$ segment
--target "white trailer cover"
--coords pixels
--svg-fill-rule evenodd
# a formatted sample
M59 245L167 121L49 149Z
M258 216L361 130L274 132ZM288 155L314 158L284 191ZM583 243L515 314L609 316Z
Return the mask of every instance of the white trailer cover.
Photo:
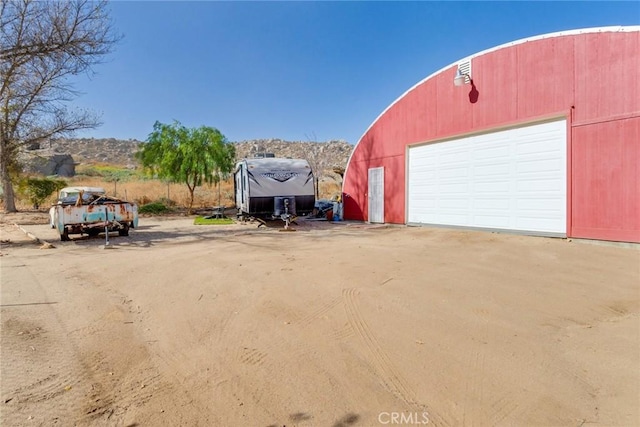
M295 208L298 215L310 213L314 209L315 199L315 193L313 173L307 161L303 159L269 158L258 158L256 159L246 159L238 163L235 175L236 197L236 204L240 213L251 215L269 216L275 213L274 198L279 197L295 197Z
M250 181L258 185L250 185L250 197L255 197L292 196L313 194L313 180L308 180L308 176L311 170L306 160L298 159L266 158L258 159L246 159Z

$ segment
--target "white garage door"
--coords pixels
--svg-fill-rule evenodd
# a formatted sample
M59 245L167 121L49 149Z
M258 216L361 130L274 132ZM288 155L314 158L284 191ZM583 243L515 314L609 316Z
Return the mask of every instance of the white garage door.
M408 223L432 224L521 231L552 235L566 235L566 120L561 120L408 148Z

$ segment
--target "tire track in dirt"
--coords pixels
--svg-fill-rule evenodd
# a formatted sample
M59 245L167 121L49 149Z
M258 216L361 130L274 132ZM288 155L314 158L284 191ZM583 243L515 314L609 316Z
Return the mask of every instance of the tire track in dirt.
M342 303L342 296L338 296L322 303L305 315L293 320L290 325L300 337L305 337L310 334L319 336L326 336L333 338L345 337L354 334L349 325L345 325L345 327L338 330L333 330L327 333L318 328L316 321L326 316ZM279 349L289 347L286 356L292 359L303 359L309 355L316 352L317 348L309 344L311 340L304 339L295 343L296 345L292 346L290 341L286 339L286 335L280 333L276 338L271 340L263 350L268 355L274 352L278 352Z
M334 329L329 336L334 340L339 341L345 340L355 336L355 332L352 324L347 321L341 328Z
M491 425L499 425L505 420L513 414L521 412L521 408L517 401L518 393L508 392L492 402L488 407L491 413L490 422Z
M200 381L205 374L208 378L207 383L207 396L215 396L215 405L221 405L226 407L230 405L238 408L235 414L244 414L245 408L251 408L255 411L256 407L273 419L274 413L268 400L274 393L269 384L263 381L256 381L254 376L262 372L268 372L278 369L270 352L275 349L275 345L261 346L246 341L244 331L235 331L236 320L240 313L236 311L231 311L222 317L221 326L213 334L211 344L220 346L209 370L196 375L192 373L193 381ZM198 395L187 393L192 396L190 404L196 411L211 411L211 402L194 399L202 397L202 392ZM172 364L182 364L188 355L176 357L179 352L162 356L171 359ZM217 420L217 425L228 424L231 420ZM190 385L189 381L183 381L184 385Z
M527 381L533 382L533 386L522 386L499 393L492 393L493 396L498 395L498 397L493 399L489 402L483 402L482 408L486 423L491 425L508 424L522 424L531 414L535 414L536 407L541 406L540 393L537 387L548 387L553 385L543 385L542 381L558 381L562 383L570 382L573 389L582 390L589 398L596 399L599 391L580 373L570 368L570 366L558 361L553 353L548 350L540 349L535 349L534 353L520 354L513 359L518 365L525 368L520 370L522 374L528 374L529 378L525 377ZM592 417L597 420L597 407Z
M256 348L241 347L243 348L237 353L236 358L242 362L248 365L255 366L262 366L268 354Z
M316 320L320 318L328 313L333 309L339 305L340 305L342 301L342 297L337 297L327 302L322 304L314 310L305 316L302 317L297 323L304 327L308 327Z
M220 342L224 340L224 339L228 334L229 329L232 325L234 319L236 315L233 311L228 311L222 318L218 323L216 330L213 335L216 342Z
M200 388L211 382L216 383L222 378L218 371L190 363L190 355L188 351L178 346L165 347L167 340L163 337L146 334L147 343L153 343L145 348L144 361L141 365L137 374L132 376L118 387L118 399L129 402L128 407L133 406L140 407L155 399L162 403L162 411L168 413L169 418L163 416L163 424L169 425L178 424L183 425L183 420L195 420L193 414L198 414L198 419L205 425L217 425L218 419L209 409L207 402L203 401Z
M301 316L296 313L287 311L277 306L271 301L265 301L262 305L254 308L264 311L275 318L285 319L281 328L277 323L267 342L264 338L251 339L247 337L255 336L255 329L243 330L234 329L236 317L242 318L246 313L234 312L222 328L225 331L215 338L221 345L222 351L217 362L221 375L214 389L221 401L233 406L238 406L238 414L257 414L261 412L271 420L282 418L283 414L273 408L273 402L277 395L285 399L287 387L282 388L270 373L281 373L286 371L285 365L301 363L311 355L316 353L317 349L307 340L296 340L296 336L304 337L305 331L309 332L315 321L340 305L342 298L338 297L323 303ZM245 321L239 323L245 326Z
M240 413L244 409L239 407L249 404L249 407L258 406L265 411L269 411L269 406L262 403L263 399L271 393L267 384L254 383L250 386L244 385L253 372L271 369L272 361L269 356L270 347L264 347L245 341L245 331L237 331L238 319L242 318L242 309L236 308L215 314L216 321L211 322L207 330L186 338L185 342L178 347L174 345L167 347L160 346L155 353L164 372L173 377L180 390L186 396L186 406L191 413L208 414L214 425L224 425L225 420L217 419L216 411L217 406L237 406ZM191 359L189 348L200 351L206 348L213 352L210 363L194 362L196 364L188 363ZM244 307L244 301L236 301L230 306L237 307ZM209 400L215 396L215 405Z
M93 373L90 391L87 396L88 403L85 407L83 422L92 424L103 422L108 424L124 416L131 407L141 408L152 400L169 392L172 386L162 380L162 376L154 366L136 366L135 372L120 374L106 371L98 366L91 368ZM101 366L101 361L96 363ZM101 358L101 354L95 357Z
M68 333L58 311L64 309L64 304L55 302L35 305L27 304L2 308L2 356L1 360L2 380L2 401L4 402L1 421L3 425L23 425L31 420L44 425L56 423L61 420L68 422L79 422L82 418L76 404L86 393L91 379L80 361L78 349L73 341L68 339ZM23 301L48 301L47 290L26 259L22 275L28 275L29 279L17 285L10 269L3 269L3 286L20 286Z
M363 316L356 301L359 291L355 288L347 288L342 291L344 307L349 323L358 337L365 345L370 356L370 361L378 378L383 382L385 388L405 404L418 410L425 410L424 406L419 403L415 397L415 393L407 383L405 379L396 370ZM437 414L429 412L430 416L435 420L440 418ZM442 421L441 425L448 425Z
M175 375L181 365L187 358L187 354L180 351L176 354L167 353L158 348L158 337L141 330L148 321L148 310L141 306L127 294L113 288L107 277L98 275L93 281L94 287L101 287L109 298L112 310L108 311L97 321L87 327L74 331L86 336L111 336L119 342L112 344L121 350L114 353L113 348L95 343L93 353L85 355L85 363L93 374L94 381L91 385L90 404L85 414L86 419L93 424L101 422L110 426L118 416L131 421L144 423L154 419L159 415L144 407L162 407L162 412L170 412L173 421L182 419L182 407L188 407L202 414L202 419L207 419L205 406L195 405L192 393L183 386L184 377ZM132 408L137 408L138 419L131 420L127 413ZM172 370L167 371L166 366L171 366Z
M498 398L488 401L487 395L495 395L486 389L485 381L489 381L486 367L487 353L492 347L488 344L491 338L490 311L483 308L473 309L475 316L473 325L478 325L479 331L474 336L474 351L470 352L466 363L464 375L466 379L465 386L465 395L462 424L465 425L477 423L484 425L497 425L510 418L517 417L527 411L530 405L523 405L519 402L527 401L525 394L522 390L511 390L505 394L500 394Z
M11 336L11 328L3 328L2 387L3 401L8 401L3 408L2 425L21 425L29 418L43 426L60 422L70 425L117 425L130 407L141 407L168 387L154 367L149 364L144 344L136 339L130 325L141 312L132 309L131 302L119 294L114 297L112 289L107 290L108 297L103 299L102 314L83 326L69 331L67 315L82 316L82 312L66 305L65 294L81 286L85 289L96 289L100 286L86 286L89 279L70 276L69 271L78 272L69 267L63 280L43 276L40 270L29 270L29 285L21 284L21 290L27 298L46 299L47 292L62 298L58 304L8 309L13 318L22 319L27 316L30 323L47 326L26 330L26 334L18 335L19 340L29 339L30 352L21 354L21 342L13 342L11 346L5 344L15 340ZM27 372L17 370L12 366L23 366L26 358L34 359ZM14 356L23 357L19 364L11 363ZM24 385L25 379L34 379L31 383ZM45 373L55 372L40 379ZM114 352L120 345L123 350ZM4 339L7 333L9 340Z
M37 403L46 401L55 398L64 393L72 387L69 383L70 376L62 377L57 374L53 374L29 384L22 386L10 391L5 401L11 402L14 404L20 404ZM68 384L63 387L59 386L62 384Z
M262 366L266 363L271 363L271 354L291 345L287 338L286 334L280 333L274 336L264 345L258 348L236 339L236 336L240 337L245 335L242 333L235 333L233 337L228 332L234 317L239 314L230 314L223 323L220 335L216 339L220 342L225 341L224 351L232 354L233 360L238 361L251 365L258 365ZM299 332L306 331L313 326L314 322L322 317L341 304L343 297L337 297L320 305L309 313L301 317L295 317L289 316L292 320L286 324L290 323L290 327L297 327ZM289 349L287 352L288 357L296 358L303 357L313 350L309 347L305 341ZM347 329L345 335L349 333ZM231 341L226 342L227 338Z
M151 349L148 342L137 332L136 326L142 325L144 315L141 307L126 295L110 287L96 279L94 288L104 287L105 300L110 302L105 305L103 314L87 326L73 331L84 341L81 362L91 379L90 389L87 394L83 417L83 423L110 425L120 422L126 417L131 408L143 408L155 400L161 400L173 392L173 385L165 379L151 358ZM137 412L140 421L150 415L143 409Z
M254 345L242 341L243 333L237 330L238 319L242 318L242 307L246 304L242 299L231 296L225 309L212 312L206 322L187 321L186 326L189 332L176 337L170 333L157 336L150 336L155 344L153 354L161 370L175 386L175 392L182 394L179 412L184 414L189 419L195 419L192 414L199 414L199 421L206 425L224 425L224 420L219 419L217 413L225 403L234 402L235 398L228 392L233 383L238 381L245 369L258 368L265 363L266 355ZM230 367L238 364L243 365L238 372ZM229 298L227 294L216 298ZM205 353L211 358L202 358ZM205 417L210 422L204 423Z
M474 338L474 351L469 353L469 357L465 365L466 370L464 374L465 382L465 388L462 419L462 425L466 425L475 421L484 424L489 422L485 417L486 412L481 409L484 404L484 385L486 353L486 346L488 335L488 312L484 309L476 309L472 310L482 324L479 326L480 332ZM497 415L492 413L491 418Z
M365 343L371 364L366 367L373 377L381 378L385 388L405 404L418 410L424 411L425 407L416 401L415 393L395 369L362 315L355 300L358 291L354 289L345 289L341 295L319 305L307 314L292 322L291 326L296 328L296 333L304 336L306 332L325 335L334 340L343 340L356 336ZM299 341L293 348L285 335L276 334L266 345L259 346L243 344L238 340L232 338L226 344L227 348L235 348L231 356L233 360L241 362L250 369L258 369L263 372L281 368L273 356L287 347L286 357L295 360L304 359L317 350L309 344L310 340ZM252 371L239 371L234 373L230 372L220 384L226 389L223 394L238 405L250 399L253 403L261 406L264 399L272 393L265 384L254 384L253 388L246 390L244 383L244 375ZM315 328L316 321L341 305L347 314L346 322L338 328L333 328L327 335L326 331ZM450 425L442 417L435 413L430 413L430 418L435 425ZM236 336L245 336L241 332Z
M222 371L221 375L222 379L216 387L227 402L240 407L246 405L259 408L272 419L277 415L273 410L270 399L274 394L273 385L269 383L270 376L268 372L278 372L283 369L278 363L278 359L274 356L284 343L282 338L275 340L264 346L256 345L240 339L232 339L226 348L235 349L222 356L219 365ZM244 333L239 333L237 337L243 337ZM256 380L264 376L264 381ZM243 408L239 408L239 412L243 412Z

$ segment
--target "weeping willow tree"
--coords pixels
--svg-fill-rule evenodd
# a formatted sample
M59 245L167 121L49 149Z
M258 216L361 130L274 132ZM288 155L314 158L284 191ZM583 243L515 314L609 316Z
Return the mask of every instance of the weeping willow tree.
M233 170L235 155L234 146L228 143L225 136L216 128L204 126L188 129L177 121L171 124L155 123L152 131L148 138L136 155L147 172L160 179L186 184L189 194L189 213L192 213L195 188L205 183L217 183L220 200L220 182Z
M218 206L222 206L221 195L221 182L229 177L235 166L235 147L229 143L224 143L221 150L217 150L216 159L214 167L214 171L213 182L217 185L218 193Z

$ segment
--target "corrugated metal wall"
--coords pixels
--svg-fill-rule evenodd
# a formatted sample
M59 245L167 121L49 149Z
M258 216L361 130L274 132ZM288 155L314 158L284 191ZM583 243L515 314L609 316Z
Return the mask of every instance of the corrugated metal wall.
M372 167L385 167L385 221L389 223L405 223L405 158L407 145L435 140L524 123L551 116L565 116L569 124L568 232L573 237L640 242L640 176L637 164L640 157L640 31L590 32L536 39L494 50L472 59L472 75L475 87L453 85L455 65L421 83L392 105L370 128L356 146L348 166L344 184L345 219L367 220L367 170Z

